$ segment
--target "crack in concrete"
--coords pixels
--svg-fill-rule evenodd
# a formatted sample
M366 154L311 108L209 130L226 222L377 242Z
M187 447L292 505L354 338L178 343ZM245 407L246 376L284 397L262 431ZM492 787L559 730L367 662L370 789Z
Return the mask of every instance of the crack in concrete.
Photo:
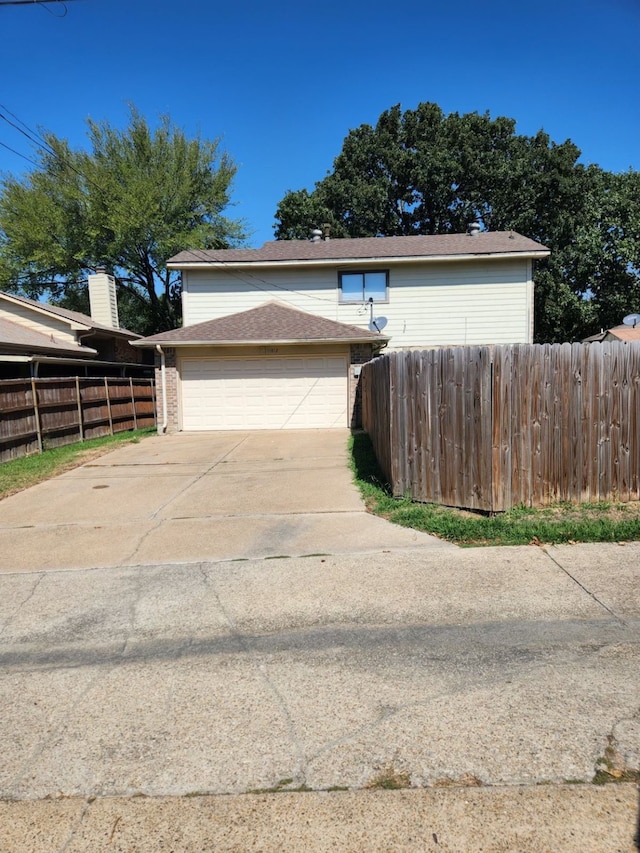
M227 624L231 636L235 639L246 654L258 675L265 685L275 698L276 702L284 718L291 742L297 755L298 765L294 772L294 779L298 784L306 785L307 771L307 764L304 749L297 732L293 716L281 691L268 673L266 666L258 662L255 658L256 649L249 637L238 629L236 622L224 606L211 578L204 569L205 563L200 563L199 567L214 598L220 612Z
M377 718L365 723L329 742L309 756L309 764L321 757L329 754L339 747L348 743L363 734L372 734L387 721L399 716L407 711L423 708L427 709L435 702L445 698L450 698L467 694L470 689L490 689L486 678L466 679L463 685L455 683L431 694L428 698L407 702L394 706L385 706L381 708ZM532 667L535 671L550 667L557 673L559 673L553 663L545 661ZM494 679L494 681L503 681L503 679Z
M612 609L597 597L597 595L590 590L556 559L544 546L542 550L549 559L578 586L594 600L598 605L604 609L623 626L628 627L627 621L621 617Z
M127 634L124 639L120 654L125 658L126 650L131 638L135 631L138 607L140 603L142 595L142 567L138 567L134 576L134 592L129 605L129 629Z
M17 606L5 621L0 628L0 635L4 632L6 628L10 625L33 596L36 590L46 575L46 572L40 572L34 582L32 587L27 595Z
M122 662L126 660L125 655L127 647L135 628L137 610L142 594L142 567L137 567L134 586L135 590L129 606L130 622L129 629L124 639L116 660L109 666L105 673L100 666L93 676L70 704L63 709L54 717L49 717L47 722L51 724L46 734L31 751L30 755L26 758L18 772L13 778L12 787L16 787L19 783L29 772L34 763L43 753L49 744L63 730L68 712L86 697L93 689L98 681L108 678L111 672ZM66 844L71 840L71 835Z
M85 686L66 707L62 709L56 714L49 716L48 720L51 724L36 746L34 746L29 755L24 761L18 771L12 778L11 786L14 790L31 770L34 763L42 754L50 742L63 730L69 709L73 708L89 694L99 680L106 678L113 668L113 665L106 675L99 669L89 680Z
M161 505L152 513L151 518L155 519L159 513L184 494L189 489L218 466L233 452L245 442L249 439L247 435L231 447L226 454L209 465L202 471L196 475L180 490Z
M90 808L93 800L87 800L84 807L72 827L67 838L63 844L56 853L65 853L69 848L72 842L73 842L78 831L81 827Z
M131 552L117 565L121 568L131 566L136 554L138 553L145 542L151 535L161 527L164 521L163 519L159 519L155 525L141 535L137 543Z
M222 457L211 464L197 475L194 476L183 488L173 495L162 504L151 514L150 519L158 522L142 535L133 549L129 554L120 561L119 566L124 566L131 563L149 537L160 528L166 519L158 518L159 513L166 509L169 505L180 497L201 479L208 474L223 461L226 457L240 446L248 437L246 437L238 442Z

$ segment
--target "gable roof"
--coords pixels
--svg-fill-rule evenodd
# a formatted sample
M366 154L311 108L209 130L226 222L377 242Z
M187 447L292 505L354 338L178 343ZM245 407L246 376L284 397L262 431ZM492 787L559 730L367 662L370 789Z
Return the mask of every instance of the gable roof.
M361 328L327 319L275 302L270 302L256 308L197 324L158 334L133 342L134 346L152 346L156 344L165 344L169 346L192 345L227 345L340 342L345 343L370 342L385 343L389 338Z
M89 316L81 313L44 303L11 293L0 292L0 299L5 299L11 302L22 304L37 311L52 315L68 321L72 327L81 329L110 332L116 335L132 338L140 338L138 334L121 327L116 328L98 323Z
M468 259L485 256L500 256L547 257L551 251L541 244L514 232L505 232L482 232L474 235L464 234L429 235L329 239L316 242L308 240L282 240L266 242L260 249L192 250L184 251L169 259L167 266L174 268L204 267L217 264L245 265L250 264L320 263L383 260L433 260Z
M597 342L609 340L630 341L640 341L640 325L633 327L622 324L600 332L583 339L582 343L593 342Z
M61 353L87 356L88 357L96 355L96 350L86 346L58 341L55 337L29 328L4 318L0 318L0 349L22 350Z

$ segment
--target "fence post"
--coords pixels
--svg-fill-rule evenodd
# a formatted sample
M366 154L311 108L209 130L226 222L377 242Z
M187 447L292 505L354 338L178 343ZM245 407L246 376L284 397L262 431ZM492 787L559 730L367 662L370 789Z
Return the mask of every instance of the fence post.
M38 447L39 452L43 453L43 444L41 426L39 409L38 404L38 396L35 378L31 377L31 385L32 391L34 412L36 427Z
M134 430L137 430L137 421L136 404L134 394L132 377L130 377L130 389L131 393L132 409L134 426Z
M112 412L111 409L109 391L108 379L105 375L104 382L106 394L106 399L108 412L108 416L110 431L110 435L114 435L113 428Z
M83 419L83 414L81 400L79 380L78 376L75 377L76 387L76 392L78 415L78 420L80 441L84 442Z

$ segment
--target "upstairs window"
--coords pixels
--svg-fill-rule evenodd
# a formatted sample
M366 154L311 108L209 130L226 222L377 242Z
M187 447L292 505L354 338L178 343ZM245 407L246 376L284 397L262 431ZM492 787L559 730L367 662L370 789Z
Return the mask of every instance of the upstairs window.
M386 302L388 298L388 271L381 271L354 272L339 272L340 296L340 302L368 302L370 298L375 302Z

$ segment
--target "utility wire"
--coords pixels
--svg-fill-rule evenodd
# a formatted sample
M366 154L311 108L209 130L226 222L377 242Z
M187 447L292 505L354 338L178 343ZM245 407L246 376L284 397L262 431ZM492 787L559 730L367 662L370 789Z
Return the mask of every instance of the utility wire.
M45 139L0 103L0 119L4 121L20 133L39 149L44 151L55 158L64 165L96 188L104 192L103 188L81 171L75 167L75 165L65 158L51 146L47 143ZM2 109L18 121L18 124L7 117L2 111ZM42 164L35 164L40 168Z
M290 288L266 280L252 273L246 273L242 274L238 273L230 267L230 262L217 259L213 259L205 255L203 250L193 249L189 251L208 263L214 263L225 267L230 275L262 291L268 291L274 288L278 289L290 294L295 293L314 300L326 302L335 305L335 301L326 297L322 297L300 291L295 291ZM256 279L254 280L267 286L263 287L248 279ZM285 302L292 304L289 300L280 298Z
M63 8L63 12L60 16L56 14L44 3L39 4L52 16L59 19L66 17L68 10L64 0L59 0Z
M81 177L103 192L105 190L80 171L47 143L45 139L5 106L0 103L0 118L19 132L38 148L45 151L57 159ZM266 280L252 273L240 274L231 268L229 262L217 259L212 259L204 254L203 250L194 249L189 251L208 263L216 263L226 268L230 275L243 282L264 292L270 292L276 289L289 294L297 293L310 299L336 305L334 300L300 291L294 291L290 288ZM40 168L41 164L0 142L1 146ZM294 303L276 294L271 294L282 301L295 307ZM19 0L20 3L35 2L40 2L40 0ZM3 111L12 117L13 121L3 114ZM0 5L8 5L1 0Z
M47 142L41 135L41 134L31 128L24 122L14 113L10 110L4 104L0 104L0 110L9 115L14 119L29 133L36 137L44 145L42 146L47 146Z
M16 155L26 160L34 165L39 168L41 165L34 160L27 156L12 148L6 144L0 141L0 146L6 149Z
M47 2L58 3L66 7L66 3L73 1L71 0L0 0L0 6L34 5L45 5ZM65 16L56 16L60 18Z

